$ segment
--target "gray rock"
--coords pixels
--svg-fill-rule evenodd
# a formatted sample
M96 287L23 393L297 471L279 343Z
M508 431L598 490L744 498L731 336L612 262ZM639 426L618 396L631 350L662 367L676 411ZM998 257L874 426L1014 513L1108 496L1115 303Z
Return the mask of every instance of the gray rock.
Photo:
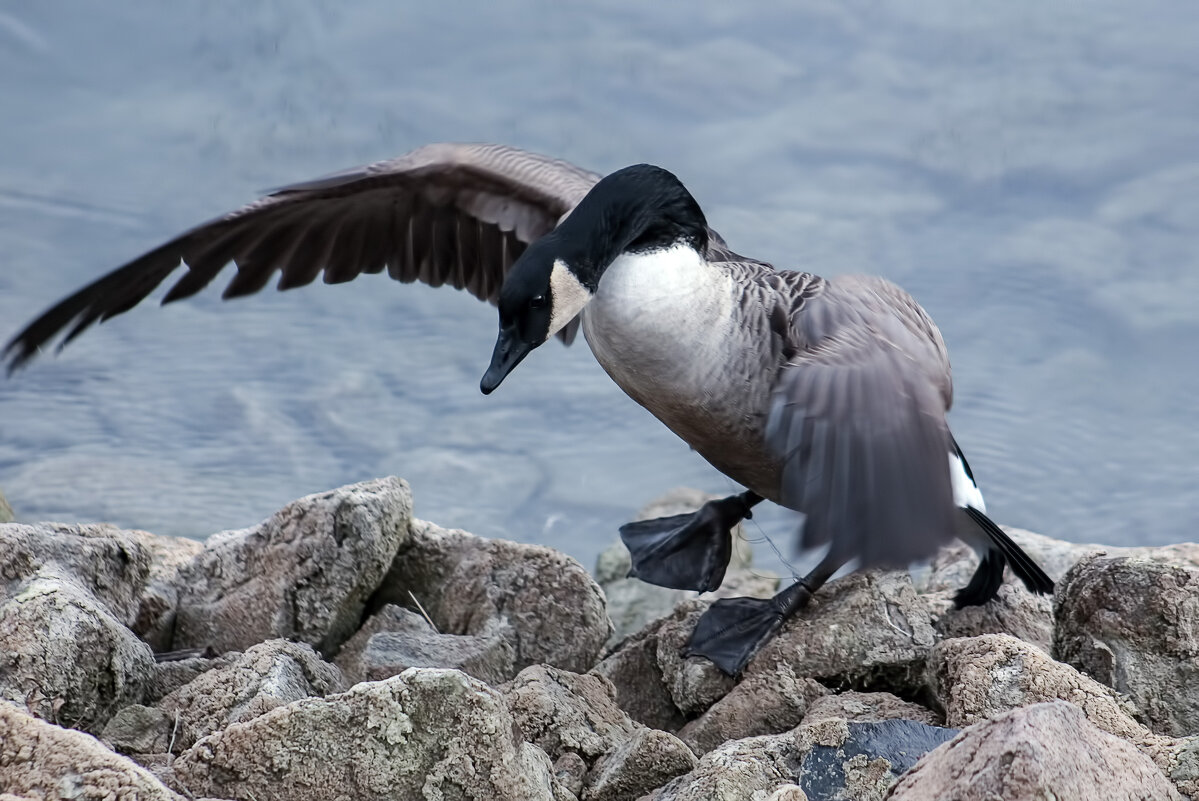
M668 618L664 619L656 634L656 660L674 706L686 715L693 716L703 712L730 692L735 685L735 680L725 674L712 662L700 657L684 657L685 648L698 620L709 604L702 601L691 601L682 605Z
M297 701L204 738L174 761L175 777L193 794L232 798L329 800L351 798L361 801L422 798L493 799L500 801L550 801L558 790L548 757L515 734L514 722L498 692L459 671L412 668L397 677L358 685L341 695Z
M0 700L9 700L41 718L74 728L98 731L119 708L140 701L154 663L152 651L89 593L73 581L52 577L39 577L23 582L21 590L0 604Z
M813 679L795 675L789 664L778 664L773 671L764 670L750 675L698 717L685 725L678 736L698 754L707 753L728 741L758 735L781 733L797 726L803 721L812 704L831 692Z
M127 532L135 537L150 554L151 559L148 577L140 595L136 617L130 627L157 652L170 651L175 627L179 595L179 572L203 551L204 545L200 541L177 537L161 536L139 531Z
M687 746L672 734L655 729L639 728L631 737L599 759L587 776L585 798L589 801L634 801L668 781L692 770L697 764L696 757Z
M241 652L232 651L222 655L210 658L206 657L194 657L183 659L159 662L155 664L149 681L144 689L143 703L152 704L194 680L202 674L211 670L227 667L241 656Z
M798 765L812 744L799 729L782 734L747 738L729 742L701 757L692 771L670 781L650 794L649 801L757 801L784 786L794 784Z
M852 722L839 720L837 725L844 725L844 736L835 743L815 743L805 755L800 766L800 786L809 797L829 800L880 801L899 776L912 767L922 756L955 736L958 730L936 727L910 720L890 719L880 721ZM825 719L825 724L838 719Z
M659 620L651 623L642 630L621 643L618 648L595 667L592 672L609 680L615 686L617 703L631 718L649 727L669 731L677 731L687 720L674 703L658 663L658 634L667 620Z
M510 683L500 688L513 718L528 741L539 747L555 760L569 752L577 753L589 764L631 737L639 728L616 703L615 688L605 678L592 674L582 675L547 666L539 665L526 668Z
M476 635L441 634L418 612L388 603L367 621L359 631L344 644L335 661L351 682L380 680L400 673L409 667L430 667L459 669L489 684L498 684L513 676L515 659L514 633L506 623L498 618L492 618L485 622L483 631Z
M94 738L82 732L63 729L26 714L8 703L0 702L0 786L11 798L62 799L137 799L141 801L183 801L183 797L174 793L148 772L125 757L115 754Z
M192 681L162 698L157 706L172 723L175 754L185 750L198 740L232 724L245 722L294 701L342 692L348 686L339 669L321 660L308 644L277 640L272 640L255 646L233 659L227 667L206 671ZM150 753L166 749L151 749Z
M769 796L767 796L766 801L809 801L808 797L798 785L790 784L784 784L774 789Z
M174 727L171 716L160 709L139 704L134 704L123 708L114 715L105 726L99 739L116 751L123 754L166 753L172 746L171 740Z
M1199 698L1193 690L1199 682L1199 568L1183 563L1140 557L1094 555L1079 562L1059 584L1055 605L1056 627L1053 650L1055 657L1076 667L1123 694L1137 706L1150 728L1159 733L1177 736L1199 733Z
M960 801L990 801L999 797L1007 801L1091 801L1098 797L1115 801L1152 801L1182 798L1149 758L1125 742L1093 726L1075 705L1057 701L1016 709L970 727L947 744L929 753L891 789L890 801L922 801L951 798Z
M1118 737L1136 741L1149 733L1132 717L1133 710L1108 687L1080 673L1072 667L1055 661L1034 646L1009 635L985 635L978 637L947 640L938 644L930 654L928 675L932 692L944 708L946 724L955 727L966 727L1020 707L1060 699L1079 706L1095 726Z
M579 673L591 669L611 631L602 592L576 560L547 547L481 538L462 531L443 529L431 523L413 520L410 537L398 553L378 593L371 599L371 611L390 604L414 609L418 601L441 634L480 635L502 629L509 630L513 654L512 675L531 664L549 664Z
M953 608L951 591L923 596L933 613L933 626L943 639L969 637L995 633L1011 634L1048 652L1052 645L1054 622L1052 597L1032 594L1022 584L1009 582L1001 585L998 595L986 604L958 609Z
M293 502L255 528L218 533L209 538L203 551L178 571L179 605L172 645L174 649L213 647L216 651L243 650L265 640L282 637L305 642L330 653L354 632L361 620L367 598L377 588L407 534L412 502L407 482L396 478L383 478L314 495Z
M583 792L584 778L589 768L581 756L577 752L569 751L564 753L554 764L554 774L561 787L574 796L578 797Z
M748 665L744 673L746 680L756 673L777 671L779 665L788 665L795 675L816 678L827 684L864 689L882 688L900 692L916 692L922 687L925 659L936 638L927 604L915 593L907 573L870 571L853 573L825 585L805 608L800 610Z
M906 701L886 692L865 692L847 691L833 695L825 695L812 701L802 722L807 726L831 718L840 718L850 722L863 722L902 719L915 721L934 726L942 726L943 718L931 710L918 704Z
M50 523L30 524L0 524L0 601L20 593L28 582L38 577L57 577L69 579L104 605L113 616L124 625L132 624L137 615L141 594L150 572L151 554L141 541L141 532L124 531L107 524L73 525Z

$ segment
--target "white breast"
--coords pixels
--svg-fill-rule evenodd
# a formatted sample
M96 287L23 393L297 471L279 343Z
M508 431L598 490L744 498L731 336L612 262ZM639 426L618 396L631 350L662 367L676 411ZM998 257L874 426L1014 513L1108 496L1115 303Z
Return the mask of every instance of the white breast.
M659 385L701 380L711 362L724 360L732 318L734 291L730 275L706 262L695 250L681 243L666 249L640 254L628 254L618 257L604 272L593 300L583 313L584 333L599 362L623 386L628 382L639 384L651 378Z

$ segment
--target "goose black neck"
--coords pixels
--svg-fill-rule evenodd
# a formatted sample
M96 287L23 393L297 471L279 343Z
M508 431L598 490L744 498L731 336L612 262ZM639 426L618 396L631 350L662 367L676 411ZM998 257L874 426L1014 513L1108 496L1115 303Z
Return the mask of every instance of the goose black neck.
M704 254L708 243L708 231L705 217L697 202L676 176L662 168L646 164L623 168L600 180L552 235L558 239L567 262L581 282L594 291L604 270L623 253L642 253L667 248L680 242Z

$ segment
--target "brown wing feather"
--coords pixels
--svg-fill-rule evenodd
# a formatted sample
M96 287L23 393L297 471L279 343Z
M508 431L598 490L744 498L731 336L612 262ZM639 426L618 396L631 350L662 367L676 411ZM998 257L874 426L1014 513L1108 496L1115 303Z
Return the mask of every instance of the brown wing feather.
M94 324L133 308L182 265L187 270L163 298L165 303L188 297L203 289L233 260L238 270L222 296L228 298L260 291L278 271L280 290L308 284L323 272L326 283L350 281L362 272L387 272L397 280L451 285L494 303L504 276L526 245L552 229L600 177L566 162L500 145L435 144L391 160L283 188L244 207L192 229L80 289L33 320L4 347L9 373L33 358L44 345L66 330L63 345ZM572 339L577 326L571 325L560 335L565 342Z
M952 491L948 470L949 435L945 417L949 366L940 337L910 324L908 311L872 284L838 278L794 316L792 326L800 341L795 354L780 375L773 397L766 437L783 460L782 497L784 504L806 513L802 543L805 548L829 544L846 559L858 558L865 566L897 566L928 556L954 536Z

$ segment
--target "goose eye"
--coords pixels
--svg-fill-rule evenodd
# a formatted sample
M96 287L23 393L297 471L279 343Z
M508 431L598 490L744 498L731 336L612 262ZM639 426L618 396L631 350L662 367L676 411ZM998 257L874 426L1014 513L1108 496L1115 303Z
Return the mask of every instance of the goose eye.
M530 307L535 308L540 308L546 306L546 297L543 295L538 295L533 297L530 301Z

